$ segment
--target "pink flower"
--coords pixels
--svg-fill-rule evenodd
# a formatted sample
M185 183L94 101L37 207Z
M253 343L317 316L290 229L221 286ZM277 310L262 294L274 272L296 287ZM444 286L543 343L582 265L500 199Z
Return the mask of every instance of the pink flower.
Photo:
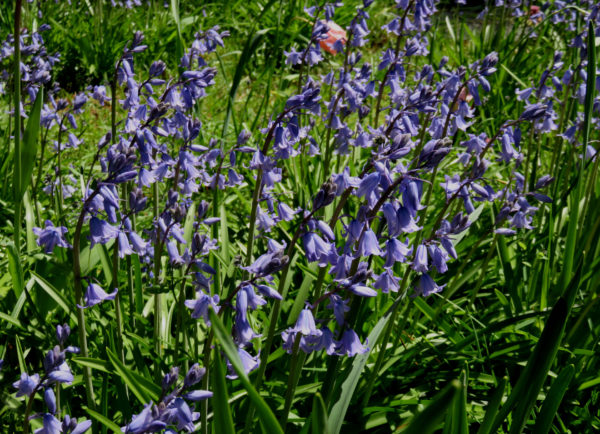
M319 41L320 47L325 51L333 55L334 55L338 52L334 48L334 44L338 41L345 45L347 40L347 36L346 31L334 22L332 21L325 22L329 29L327 33L327 39Z

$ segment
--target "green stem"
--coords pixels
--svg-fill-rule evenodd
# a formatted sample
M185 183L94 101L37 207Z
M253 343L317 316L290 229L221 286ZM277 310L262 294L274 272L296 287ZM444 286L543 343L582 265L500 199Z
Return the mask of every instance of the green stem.
M84 306L83 294L81 282L82 282L80 259L80 244L81 232L86 212L87 206L100 191L96 189L86 200L84 203L78 219L74 235L73 244L73 268L74 280L75 300L77 305ZM88 357L87 338L85 326L85 317L83 308L77 307L78 335L80 348L82 357ZM87 406L92 409L95 409L95 401L90 367L83 366L84 381L86 388L86 394Z
M20 66L21 60L20 41L22 0L16 0L15 4L14 19L14 95L14 115L15 119L14 138L14 165L13 188L15 207L14 232L14 242L17 252L20 253L21 233L21 213L22 209L21 186L21 89L21 83Z

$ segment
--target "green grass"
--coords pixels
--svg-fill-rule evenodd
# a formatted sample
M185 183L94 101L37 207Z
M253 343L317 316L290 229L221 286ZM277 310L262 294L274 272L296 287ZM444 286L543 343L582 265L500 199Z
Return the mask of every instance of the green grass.
M486 204L456 248L460 259L449 263L449 270L437 283L447 284L446 291L428 298L401 298L395 315L385 315L396 301L393 295L364 301L357 311L359 336L369 336L370 353L338 361L330 392L320 390L329 361L322 353L308 355L301 369L285 432L448 432L587 432L600 429L599 291L600 273L600 186L597 161L582 168L579 150L555 135L537 137L524 129L526 183L548 172L556 179L547 192L555 200L536 215L535 229L504 238L488 231L498 211ZM100 2L48 3L44 18L36 20L34 6L25 5L24 25L31 28L47 19L54 28L47 40L49 50L64 53L56 77L64 80L65 98L90 85L106 82L117 57L135 29L144 31L149 48L140 58L140 71L156 58L167 62L169 74L177 74L179 44L189 44L196 30L218 24L232 35L209 62L218 69L217 84L197 109L203 125L200 144L216 138L226 151L234 146L237 135L245 128L256 136L296 89L299 70L285 66L283 51L306 43L310 26L300 1L211 2L201 7L181 1L178 26L172 9L157 1L148 7L115 11ZM153 330L153 286L142 278L141 267L132 259L133 304L123 290L126 320L123 333L124 355L120 356L114 308L105 305L86 313L91 356L74 359L75 382L61 391L61 398L71 414L88 415L107 431L115 430L160 393L150 361L165 373L174 364L184 365L200 361L208 331L186 315L178 324L179 276L162 271L167 283L163 291L166 342L162 359L150 339ZM10 177L17 176L24 187L28 183L12 165L8 116L2 115L0 136L5 144L1 161L0 232L3 247L0 258L0 357L6 361L0 376L0 418L7 427L22 426L23 403L15 398L11 385L21 371L39 370L44 351L54 345L52 323L76 323L69 255L45 256L33 245L32 226L41 226L49 214L58 217L59 205L38 190L36 196L25 194L21 256L10 243L21 200L13 203ZM558 29L545 20L537 28L538 39L527 38L528 29L499 12L482 22L451 8L436 17L429 60L435 64L448 55L450 68L468 64L494 50L499 52L498 71L489 79L492 89L478 113L475 129L492 135L505 119L517 119L524 105L515 98L514 90L537 83L542 72L551 65L554 50L565 50L565 61L576 65L580 56ZM241 431L249 413L269 432L278 432L288 384L290 360L280 349L270 355L266 382L256 391L253 375L228 382L217 351L217 367L209 374L216 396L204 416L220 432ZM210 230L223 246L209 258L218 275L214 279L224 288L233 288L241 276L236 264L246 257L246 234L254 184L247 181L211 211L223 220ZM78 121L83 146L65 152L62 167L74 174L77 189L87 179L99 139L110 130L110 108L91 101ZM277 329L292 324L317 281L329 285L332 277L307 263L301 248L297 246L294 267L281 287L287 290ZM275 190L295 206L306 206L321 184L323 156L308 160L298 159L284 163L284 180ZM371 47L362 55L376 67L380 48L393 45L379 28L394 12L380 0L371 7ZM84 250L81 256L84 273L105 282L112 280L112 246ZM560 122L563 127L583 111L586 132L593 114L591 91L583 106L573 101L565 90ZM81 367L92 369L97 407L83 408ZM216 343L230 359L235 359L226 319L222 323L214 316ZM333 157L332 168L348 166L357 174L369 155L359 150L346 157ZM342 66L343 58L330 56L313 74L314 78ZM441 207L445 197L439 186L449 162L441 167L430 202ZM347 25L354 12L352 5L340 9L335 21ZM594 124L580 140L598 147L598 132ZM67 227L75 229L70 213L80 204L75 199L65 202ZM291 223L273 237L291 242L296 227ZM12 5L0 5L0 23L11 23ZM53 153L47 149L42 164L45 171L57 164ZM257 324L268 324L269 310L262 310L250 319ZM349 199L343 213L355 215L360 203ZM128 282L127 264L123 260L116 279ZM489 176L506 180L510 173L496 170ZM588 89L592 86L595 69L590 61ZM4 114L11 101L9 94L0 103ZM323 143L328 133L322 126L318 132ZM0 35L3 39L11 26L3 26ZM253 253L265 250L262 239ZM427 234L434 220L423 222ZM323 218L330 219L334 210L327 209ZM389 323L389 340L382 338ZM200 197L211 201L211 192ZM237 359L232 366L240 374ZM249 412L250 400L257 411ZM35 177L40 161L32 169Z

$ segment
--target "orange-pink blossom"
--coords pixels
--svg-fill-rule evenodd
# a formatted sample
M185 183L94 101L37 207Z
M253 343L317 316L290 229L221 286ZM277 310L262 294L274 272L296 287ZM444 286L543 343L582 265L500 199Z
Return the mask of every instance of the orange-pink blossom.
M328 26L327 39L319 41L321 48L325 51L334 55L338 52L334 49L334 45L339 39L344 45L347 40L347 35L345 30L333 21L328 21L324 23Z

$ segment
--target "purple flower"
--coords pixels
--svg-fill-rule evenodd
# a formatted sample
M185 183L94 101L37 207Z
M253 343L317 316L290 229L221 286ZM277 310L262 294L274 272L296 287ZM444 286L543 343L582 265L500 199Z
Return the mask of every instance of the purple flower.
M393 266L397 262L406 262L406 257L412 253L413 248L409 247L408 238L405 243L393 238L387 242L386 246L385 255L386 261L384 267L388 268Z
M427 273L423 273L417 283L417 287L416 289L418 294L426 297L432 294L437 293L441 291L445 285L439 286L434 281Z
M186 375L184 379L184 387L188 388L198 383L204 376L206 372L206 369L202 367L197 363L195 363L190 368Z
M312 312L307 307L301 311L294 327L288 330L292 332L300 333L304 336L314 336L316 337L321 336L322 332L316 328L314 318Z
M89 283L84 297L84 301L85 305L83 306L77 305L81 308L86 308L91 307L102 302L106 300L114 300L117 293L117 288L113 293L108 294L98 285L94 283Z
M338 343L337 352L335 352L339 355L346 355L352 357L358 354L362 354L367 352L369 348L363 345L360 341L356 333L352 329L348 329L344 331L341 339Z
M429 269L428 263L428 259L427 248L423 243L417 247L414 259L412 264L412 268L416 271L424 273Z
M359 296L368 297L373 297L377 296L377 291L374 290L366 286L358 284L355 284L348 287L348 290L355 294Z
M184 395L184 398L189 400L192 401L200 401L205 400L212 397L213 396L213 392L202 390L196 390L188 393Z
M200 290L196 292L196 299L188 300L185 301L185 306L193 310L191 317L195 319L203 318L204 322L209 326L211 325L209 318L209 308L212 307L217 314L220 308L216 305L219 301L218 294L212 297Z
M379 246L379 243L375 234L371 229L367 229L364 233L362 238L360 241L357 254L363 257L367 257L372 255L383 256L383 253Z
M343 325L345 318L345 312L348 312L350 309L348 305L348 300L342 299L339 295L333 294L329 296L330 304L327 306L332 309L333 309L336 320L339 325Z
M393 292L397 292L399 289L399 278L395 277L390 269L385 269L380 275L377 279L374 284L374 288L381 289L383 293L387 293L391 290Z
M49 387L45 389L44 394L44 400L50 412L50 413L55 414L56 412L56 397L52 388L50 387Z
M259 367L258 355L253 357L246 351L242 348L238 348L238 354L242 362L243 367L246 374L247 374ZM229 379L234 379L238 378L237 374L235 373L231 364L228 359L227 364L230 374L225 377Z
M119 232L117 228L112 226L104 220L101 220L96 217L92 217L90 220L90 234L91 244L92 248L95 244L104 244L118 236Z
M34 234L38 236L37 242L38 246L43 247L46 254L51 254L56 246L67 248L73 247L64 239L64 236L67 232L67 228L63 226L55 227L50 220L46 220L44 230L34 226L33 230Z
M34 434L58 434L62 433L62 425L58 419L54 415L49 413L45 413L42 417L43 423L43 427L35 430Z
M152 411L153 403L151 402L146 405L140 414L134 416L132 422L126 426L122 428L123 432L134 434L148 432L158 432L166 427L166 423L156 419L156 418Z
M194 432L194 421L198 419L200 415L198 412L192 412L189 407L187 403L181 398L176 398L172 403L170 407L171 411L169 416L169 422L177 422L177 426L178 430L185 430L188 432Z
M62 362L60 365L49 373L48 378L51 382L56 382L68 384L72 383L74 377L71 371L66 362Z
M320 236L313 232L306 232L302 237L304 247L308 261L311 262L319 261L319 265L323 264L324 266L327 262L327 257L331 249L331 245L323 240Z
M22 373L19 381L13 383L13 387L17 388L18 390L15 397L25 396L29 396L35 389L38 385L40 381L39 375L37 374L30 376L26 373Z

